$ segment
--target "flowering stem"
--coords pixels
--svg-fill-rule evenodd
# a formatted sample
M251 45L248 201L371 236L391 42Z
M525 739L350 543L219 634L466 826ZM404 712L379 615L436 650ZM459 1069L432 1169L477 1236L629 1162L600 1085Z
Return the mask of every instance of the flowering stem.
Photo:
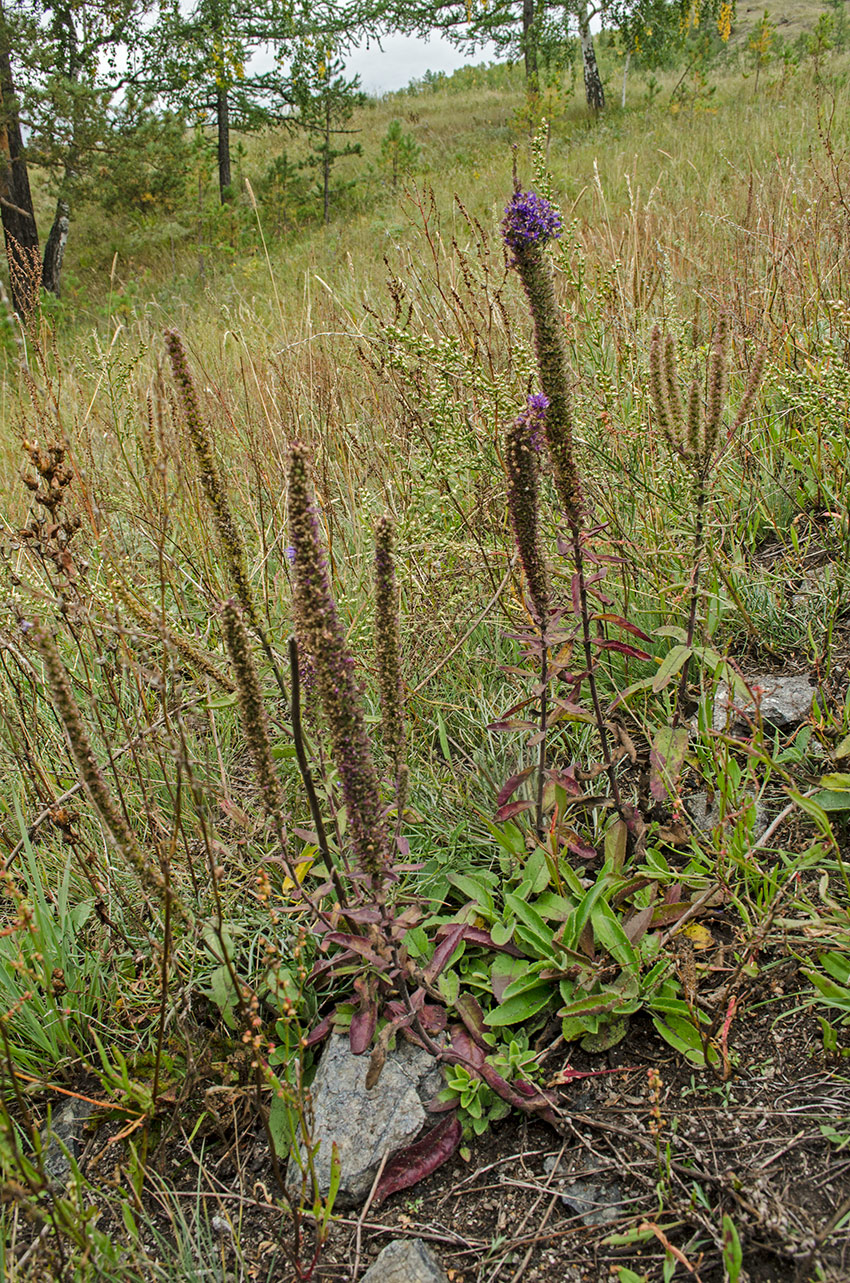
M581 529L578 521L570 521L572 553L578 586L583 648L585 657L587 680L605 768L610 784L615 807L622 818L626 818L609 743L609 738L599 697L594 668L595 658L593 651L581 540Z
M536 830L538 839L542 841L544 836L543 803L546 767L547 734L548 724L548 651L545 625L541 624L540 633L541 655L541 690L540 733L536 806Z

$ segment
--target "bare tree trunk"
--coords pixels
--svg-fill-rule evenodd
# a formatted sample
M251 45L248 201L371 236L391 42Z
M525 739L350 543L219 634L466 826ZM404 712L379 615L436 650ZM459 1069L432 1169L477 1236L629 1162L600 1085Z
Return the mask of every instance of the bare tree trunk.
M621 108L624 110L626 106L626 100L627 80L631 55L631 49L626 54L623 71L623 75L621 99Z
M216 103L219 182L221 204L233 200L230 149L230 138L229 103L226 89L219 87L217 90Z
M536 32L534 28L535 14L535 0L523 0L522 13L522 43L527 91L533 92L537 90L538 84L538 66Z
M69 233L70 219L70 204L63 194L59 195L53 223L45 246L42 270L42 283L44 289L58 297L61 292L61 276L65 249Z
M25 321L37 304L41 277L38 234L23 146L22 136L11 66L9 42L4 13L0 2L0 217L2 221L10 279L12 307Z
M592 35L590 31L590 22L586 3L582 3L576 11L583 65L586 100L589 109L598 112L605 108L605 96L596 58Z
M324 145L324 150L322 159L323 181L324 225L328 224L330 220L330 202L329 195L330 191L331 157L331 109L329 95L325 105L326 109Z

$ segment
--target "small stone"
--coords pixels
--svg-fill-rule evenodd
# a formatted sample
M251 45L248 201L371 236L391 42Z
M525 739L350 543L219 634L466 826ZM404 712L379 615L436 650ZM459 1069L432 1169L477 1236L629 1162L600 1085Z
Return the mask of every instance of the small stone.
M84 1124L91 1112L90 1105L73 1097L60 1110L52 1112L50 1124L42 1134L44 1173L54 1182L65 1183L71 1171L71 1158L76 1160L79 1156Z
M342 1174L335 1206L346 1209L360 1205L368 1195L384 1155L392 1154L413 1141L428 1121L425 1106L443 1086L441 1072L428 1052L400 1040L394 1051L389 1052L378 1083L368 1092L364 1083L370 1062L370 1055L353 1056L346 1034L333 1034L327 1042L311 1089L313 1105L312 1141L320 1143L314 1163L320 1191L324 1197L329 1190L332 1147L336 1142ZM298 1198L301 1187L301 1168L293 1156L287 1170L287 1185Z
M758 699L758 707L763 721L780 729L792 727L806 721L811 712L814 689L807 676L784 676L765 675L749 678L747 683ZM715 731L725 730L727 726L739 724L754 717L756 712L756 705L753 700L744 700L731 696L729 686L722 682L717 689L713 710L712 726Z
M620 1219L624 1214L620 1186L614 1182L609 1184L586 1181L573 1181L561 1195L561 1201L569 1209L578 1214L585 1225L598 1226L610 1224Z
M388 1244L363 1276L360 1283L448 1283L448 1278L438 1259L422 1239L398 1239Z

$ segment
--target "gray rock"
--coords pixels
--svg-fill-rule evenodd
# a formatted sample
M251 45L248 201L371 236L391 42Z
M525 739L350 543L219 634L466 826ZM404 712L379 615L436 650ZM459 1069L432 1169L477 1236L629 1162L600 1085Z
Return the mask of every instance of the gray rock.
M352 1056L347 1035L338 1034L328 1039L311 1090L313 1105L313 1141L321 1143L314 1163L321 1193L326 1194L329 1188L332 1145L336 1141L342 1174L335 1206L342 1208L358 1206L366 1199L385 1153L391 1154L412 1142L429 1119L424 1106L443 1087L442 1075L430 1054L401 1040L389 1054L377 1085L367 1092L365 1082L371 1056ZM290 1158L287 1174L287 1186L294 1191L301 1189L301 1169L295 1157Z
M448 1278L438 1259L426 1244L420 1239L399 1239L391 1242L384 1248L362 1278L361 1283L448 1283Z
M602 1173L597 1173L595 1179L585 1180L555 1181L554 1188L562 1188L561 1201L567 1208L580 1216L584 1224L589 1226L606 1225L618 1220L625 1214L620 1185L614 1181L606 1181ZM553 1172L558 1165L558 1155L549 1155L544 1161L544 1171L548 1174Z
M65 1183L71 1171L70 1157L78 1160L85 1122L91 1113L91 1106L80 1100L72 1098L60 1109L52 1111L50 1123L42 1135L44 1173L54 1182Z
M794 726L806 720L811 712L814 690L807 676L784 676L764 675L748 679L749 688L761 691L759 698L759 708L763 721L780 729ZM722 682L717 689L713 710L712 729L719 731L753 717L756 710L753 700L745 702L731 696L729 686Z
M710 807L708 803L708 793L703 790L683 798L684 806L693 824L699 829L705 832L709 832L719 824L721 819L719 802L716 797ZM761 837L768 825L768 816L762 803L757 801L755 822L753 828L753 838L757 839Z
M573 1181L562 1193L561 1200L567 1208L579 1215L583 1223L588 1226L600 1226L610 1224L620 1219L624 1214L620 1187L616 1182L606 1183L594 1183L590 1181Z

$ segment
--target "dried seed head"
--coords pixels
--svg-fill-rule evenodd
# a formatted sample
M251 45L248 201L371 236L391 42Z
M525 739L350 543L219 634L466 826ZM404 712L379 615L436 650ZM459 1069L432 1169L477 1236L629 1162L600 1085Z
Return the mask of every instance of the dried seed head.
M250 750L264 806L268 815L274 819L281 834L283 830L281 789L274 764L265 705L252 655L249 637L238 604L232 599L221 606L221 620L225 644L231 659L238 696L243 731Z
M29 633L43 661L45 677L53 702L62 724L81 779L115 845L134 870L145 894L163 902L170 901L172 910L187 924L191 924L191 917L181 900L166 880L160 868L142 849L110 791L95 757L77 702L73 695L67 673L53 638L47 628L35 621Z
M346 806L350 841L364 872L379 886L389 871L389 849L374 763L362 709L360 691L346 646L344 632L332 595L309 474L307 447L297 442L291 447L288 472L291 545L294 549L295 606L300 631L315 668L315 683L327 723Z
M766 349L762 346L758 351L752 365L740 406L733 425L732 432L736 433L747 419L760 384L762 379L766 357Z
M705 417L705 429L703 447L704 467L708 464L717 442L726 392L727 366L727 349L729 329L728 313L722 312L718 318L715 339L709 362Z
M213 514L223 557L230 579L245 616L254 628L258 628L258 619L249 580L242 541L232 514L216 459L208 425L201 414L196 391L181 338L176 329L165 332L165 340L183 412L183 418L198 463L200 479L205 496Z
M541 406L530 404L511 425L506 433L505 460L507 475L507 496L508 508L535 620L542 629L546 627L549 615L549 595L547 569L540 545L538 512L539 460L534 438L534 424L540 418Z
M375 532L375 625L378 675L382 713L384 745L392 760L396 788L397 812L400 819L405 804L408 775L405 765L406 738L405 733L400 655L399 618L399 592L396 580L394 561L394 528L390 517L384 516L377 521Z

